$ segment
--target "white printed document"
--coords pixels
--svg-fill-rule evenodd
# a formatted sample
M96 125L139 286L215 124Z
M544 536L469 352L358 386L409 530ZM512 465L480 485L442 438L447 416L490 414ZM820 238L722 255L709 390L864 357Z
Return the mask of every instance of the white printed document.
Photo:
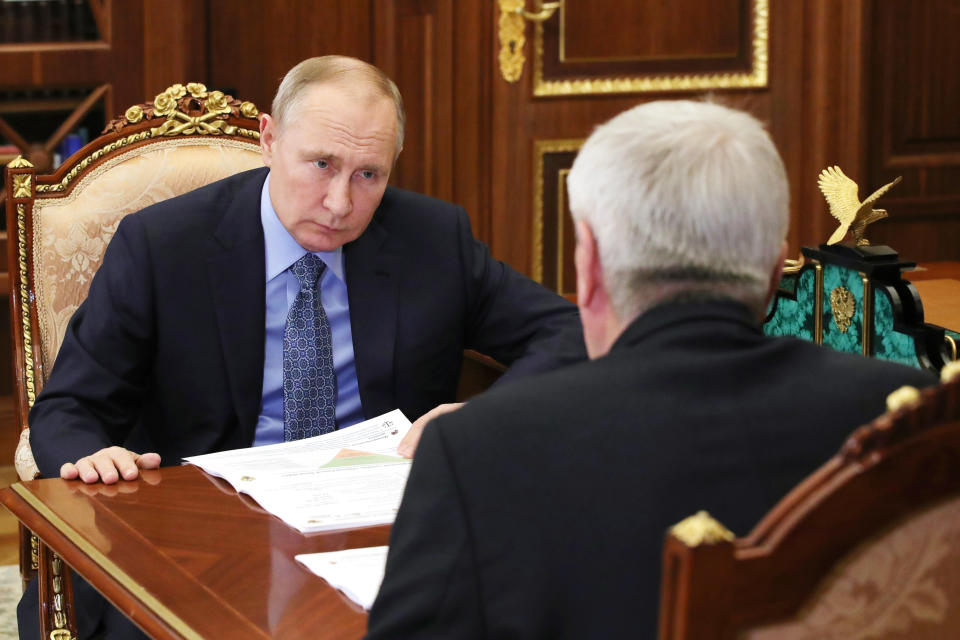
M295 559L307 567L310 571L324 579L333 587L339 590L351 600L361 606L366 610L370 610L383 580L388 549L387 545L378 547L360 548L332 552L296 555Z
M397 446L412 425L398 409L381 416L331 433L291 442L189 457L185 461L227 481L239 492L246 493L267 511L304 533L393 523L412 462L397 454Z

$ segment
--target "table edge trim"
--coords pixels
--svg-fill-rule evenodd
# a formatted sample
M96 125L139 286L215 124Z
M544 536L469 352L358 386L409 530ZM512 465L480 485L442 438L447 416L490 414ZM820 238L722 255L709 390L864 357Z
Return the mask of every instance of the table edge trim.
M111 575L118 583L151 610L155 614L179 633L190 640L203 640L203 636L198 633L149 592L139 583L80 535L77 531L54 512L25 486L18 482L9 487L15 492L62 534L66 537L105 571Z

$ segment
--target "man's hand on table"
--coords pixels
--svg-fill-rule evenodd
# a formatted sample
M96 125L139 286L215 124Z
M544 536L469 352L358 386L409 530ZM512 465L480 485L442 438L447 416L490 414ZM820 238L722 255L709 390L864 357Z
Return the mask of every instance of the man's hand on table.
M119 479L132 480L138 478L140 469L155 469L159 467L161 459L158 453L150 453L138 454L118 446L114 446L102 449L73 463L66 463L61 467L60 474L61 478L68 480L79 479L88 484L100 482L107 484L116 483Z
M428 412L412 423L411 428L398 446L398 453L404 457L409 458L413 457L424 427L429 422L433 419L441 415L452 412L462 407L464 403L450 403L440 405Z

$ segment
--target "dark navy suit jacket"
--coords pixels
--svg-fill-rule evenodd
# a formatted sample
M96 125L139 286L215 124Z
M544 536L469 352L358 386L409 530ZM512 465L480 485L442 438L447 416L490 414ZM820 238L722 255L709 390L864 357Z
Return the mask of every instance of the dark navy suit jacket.
M259 210L260 194L267 172L266 168L247 171L123 218L91 285L90 293L69 324L51 376L30 414L31 446L42 474L58 476L60 465L116 443L137 451L157 451L166 464L178 464L182 456L250 446L260 408L263 367L265 296L264 242ZM412 420L439 404L454 400L463 348L473 348L512 366L507 376L549 369L585 357L577 308L498 261L472 236L467 215L459 206L389 187L370 225L359 238L343 247L356 367L363 410L368 418L398 407Z

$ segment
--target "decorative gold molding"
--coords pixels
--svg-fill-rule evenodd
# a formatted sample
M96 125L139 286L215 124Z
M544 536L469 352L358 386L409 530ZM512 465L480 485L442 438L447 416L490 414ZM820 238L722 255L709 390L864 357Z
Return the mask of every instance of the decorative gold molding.
M785 259L782 269L782 274L791 274L800 272L805 264L805 259L802 254L796 259Z
M814 320L814 342L817 344L822 344L823 334L824 275L823 270L823 265L816 261L812 261L815 266L815 293L814 305L815 309Z
M30 548L31 552L30 557L30 566L31 570L36 571L39 569L39 538L31 532L30 539Z
M26 246L26 208L24 204L17 204L17 236L19 285L23 342L25 383L28 407L32 409L36 396L35 377L29 299L28 263Z
M887 412L892 412L915 405L920 401L920 393L915 387L909 386L902 386L889 394L886 399Z
M82 552L106 572L133 596L142 602L155 615L188 640L203 640L203 637L161 602L102 552L96 548L31 492L29 488L18 482L9 487L22 498L42 517Z
M951 364L953 364L957 361L958 353L958 349L957 344L953 337L945 334L945 341L949 346L951 350L951 362L949 362L945 365L944 369Z
M708 512L702 510L671 527L670 533L688 547L695 547L705 544L714 544L734 540L734 534L719 522L710 516Z
M153 137L150 131L144 131L115 141L97 150L77 163L59 183L49 184L42 184L38 183L36 188L38 193L57 192L65 190L68 185L88 166L105 155L115 150L134 143Z
M544 170L544 158L547 153L566 153L579 151L586 139L551 139L551 140L534 140L534 184L532 258L532 279L539 283L543 277L543 225L544 215L543 206Z
M107 154L126 146L155 137L170 137L180 135L229 135L259 140L259 131L228 124L225 118L232 116L251 119L256 118L259 112L254 104L246 101L242 102L219 91L208 92L202 83L189 83L185 85L175 84L156 96L154 102L134 105L127 109L122 117L112 120L104 132L117 132L146 120L157 120L162 122L157 126L119 139L97 150L77 163L58 184L36 184L37 193L62 192L87 167Z
M768 84L769 36L769 0L752 0L753 19L752 69L747 73L687 74L664 76L640 76L609 78L582 78L559 80L545 80L543 76L543 63L544 49L542 24L536 24L534 51L534 95L539 97L550 96L687 91L697 91L718 89L762 88Z
M872 301L873 288L870 278L864 273L860 273L863 285L862 320L862 355L870 357L872 349L872 341L873 321L872 310L873 306Z
M51 184L36 184L37 192L47 193L64 191L67 187L87 166L113 151L137 142L162 135L162 133L154 134L155 129L151 129L115 141L97 150L79 162L74 167L59 183ZM259 139L259 132L238 128L234 132L234 134L257 140Z
M15 174L12 176L13 196L14 199L30 198L32 194L31 183L32 185L32 178L31 174Z
M944 383L952 382L956 380L960 380L960 362L956 361L946 363L940 372L941 382Z
M32 168L34 165L23 157L22 155L18 155L16 158L6 165L9 168Z
M565 206L566 202L565 193L565 189L566 179L569 173L570 169L565 168L558 170L557 175L556 195L557 201L556 213L557 235L557 247L556 266L557 270L556 291L559 295L564 295L564 248L565 244L564 229Z
M50 565L52 573L53 603L50 613L53 629L49 635L50 640L76 640L67 627L67 614L64 607L64 601L66 597L63 590L63 562L58 555L51 553Z
M226 123L225 118L230 116L254 119L260 114L253 103L236 99L219 91L208 92L206 86L200 83L173 84L155 97L154 101L131 106L125 111L124 116L115 119L107 125L106 132L115 132L144 120L167 119L162 125L151 129L152 136L167 135L213 134L241 135L258 139L260 131L242 130L247 133L239 133L240 128Z

